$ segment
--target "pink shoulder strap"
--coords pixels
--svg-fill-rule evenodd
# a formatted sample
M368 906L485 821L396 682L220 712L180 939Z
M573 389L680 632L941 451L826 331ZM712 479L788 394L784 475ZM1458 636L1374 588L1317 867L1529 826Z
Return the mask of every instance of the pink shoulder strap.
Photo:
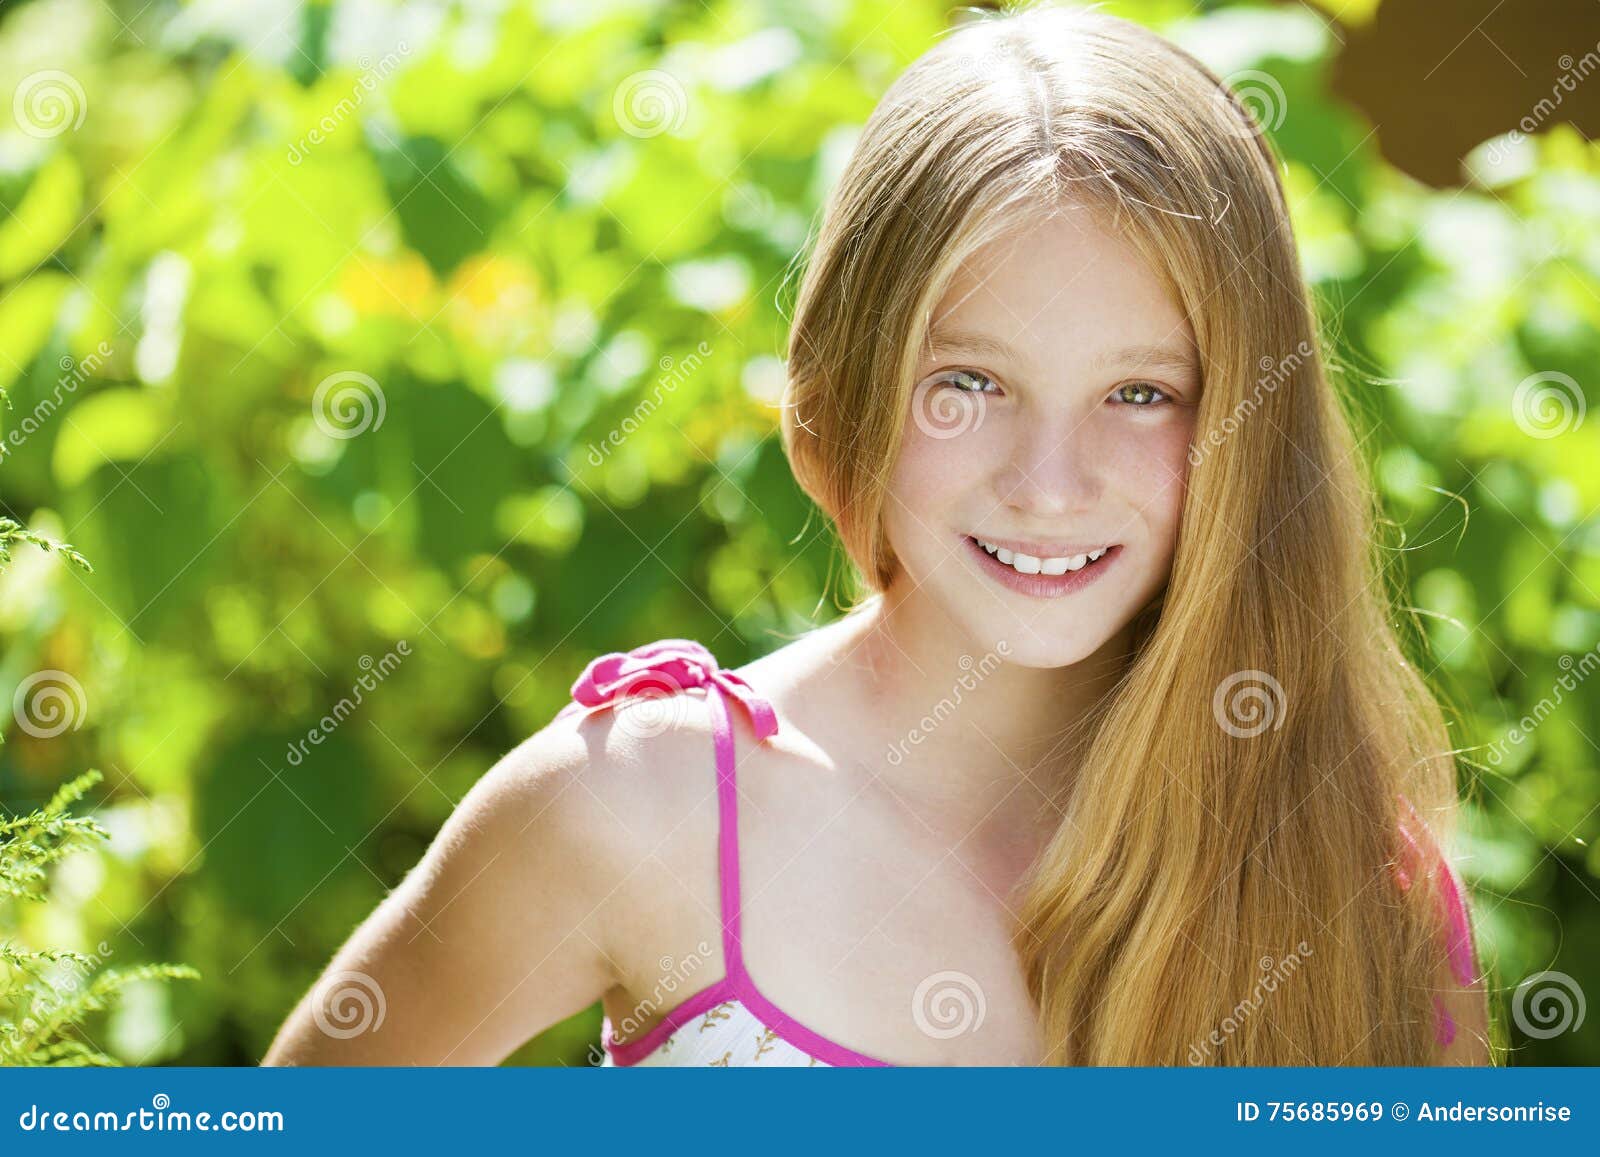
M743 975L736 769L736 753L729 701L739 704L747 714L758 743L778 731L776 712L738 673L720 668L711 653L696 641L668 639L638 647L626 653L611 652L592 661L572 686L572 701L557 716L603 705L631 695L662 697L696 687L706 688L711 714L717 775L719 830L719 881L725 967L730 977Z
M1415 873L1440 873L1439 903L1453 976L1461 986L1470 987L1477 978L1477 961L1461 886L1455 870L1438 846L1425 822L1405 795L1399 795L1401 810L1399 824L1400 854L1393 866L1393 873L1400 890L1409 890ZM1436 1039L1441 1046L1450 1044L1454 1038L1456 1025L1441 1001L1436 995Z

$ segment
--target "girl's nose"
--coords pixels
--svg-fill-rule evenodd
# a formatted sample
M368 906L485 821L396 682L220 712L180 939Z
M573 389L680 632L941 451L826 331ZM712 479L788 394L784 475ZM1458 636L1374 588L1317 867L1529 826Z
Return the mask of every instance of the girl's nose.
M999 502L1023 516L1051 519L1089 510L1098 504L1102 492L1105 446L1096 448L1092 418L1076 413L1069 420L1021 422L1008 455L996 476Z

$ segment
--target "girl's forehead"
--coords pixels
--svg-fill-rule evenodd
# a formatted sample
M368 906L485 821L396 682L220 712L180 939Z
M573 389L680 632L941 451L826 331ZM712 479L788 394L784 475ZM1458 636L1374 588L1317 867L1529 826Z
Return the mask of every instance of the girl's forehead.
M1058 288L1089 276L1157 279L1155 274L1117 228L1099 213L1080 206L1041 216L1024 218L1000 235L975 247L961 260L954 279L969 290L978 284L1020 279Z
M923 344L934 351L960 349L975 353L992 352L996 343L1048 350L1065 342L1078 347L1170 340L1179 345L1193 337L1182 309L1165 281L1128 242L1104 228L1092 214L1056 216L1028 224L971 252L957 267L934 313Z

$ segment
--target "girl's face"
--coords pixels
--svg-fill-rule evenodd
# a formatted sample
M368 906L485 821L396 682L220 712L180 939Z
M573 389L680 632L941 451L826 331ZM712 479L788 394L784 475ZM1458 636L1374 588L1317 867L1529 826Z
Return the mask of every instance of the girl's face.
M1062 667L1093 655L1162 591L1170 571L1187 474L1187 456L1202 384L1192 329L1163 284L1130 246L1104 229L1092 210L1074 207L977 250L962 267L935 311L918 367L903 442L887 491L884 528L901 566L894 586L941 609L957 632L988 649L1005 640L1008 660L1032 667Z

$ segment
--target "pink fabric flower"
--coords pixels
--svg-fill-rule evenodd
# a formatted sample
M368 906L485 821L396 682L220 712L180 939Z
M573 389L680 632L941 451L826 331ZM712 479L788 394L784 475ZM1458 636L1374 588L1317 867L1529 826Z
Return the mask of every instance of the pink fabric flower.
M627 652L612 652L592 660L572 686L571 692L574 703L591 709L634 694L671 695L692 688L714 685L745 707L758 742L778 731L777 718L771 706L737 673L720 668L712 654L698 642L682 639L666 639L635 648Z

